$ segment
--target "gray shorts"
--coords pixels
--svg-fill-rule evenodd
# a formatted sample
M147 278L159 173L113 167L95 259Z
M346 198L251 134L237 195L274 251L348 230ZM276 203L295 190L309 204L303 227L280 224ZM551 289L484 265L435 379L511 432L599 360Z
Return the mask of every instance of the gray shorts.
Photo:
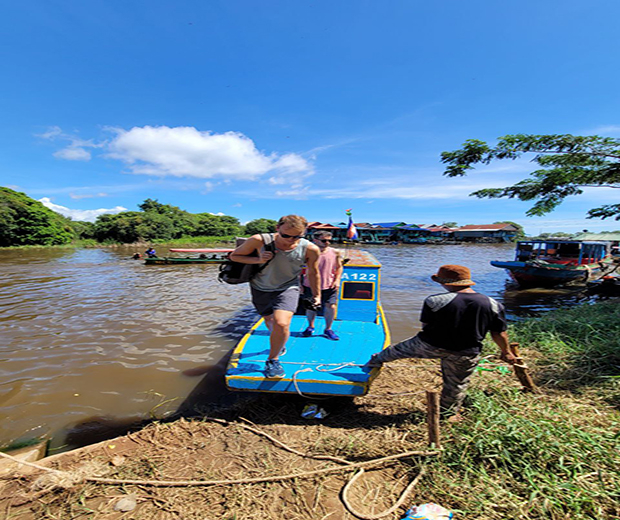
M321 290L321 306L328 304L332 305L337 303L337 288L330 288ZM303 296L310 299L313 297L311 288L306 286L303 287L304 291Z
M283 310L295 313L299 300L299 286L295 285L284 290L280 291L267 292L251 287L252 302L260 316L268 316L273 314L275 310Z

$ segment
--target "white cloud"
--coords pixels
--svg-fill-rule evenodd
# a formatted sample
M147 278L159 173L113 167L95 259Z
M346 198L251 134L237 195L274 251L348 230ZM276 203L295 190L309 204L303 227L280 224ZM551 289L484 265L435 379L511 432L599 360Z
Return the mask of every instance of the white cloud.
M88 198L102 197L106 197L109 195L106 193L100 192L102 193L92 194L86 193L82 194L70 193L70 195L69 195L72 199L77 200Z
M62 130L60 127L56 126L51 126L47 131L42 134L37 134L37 136L42 138L45 139L52 140L62 135Z
M235 180L254 179L268 172L280 172L292 175L313 170L311 164L304 158L296 154L279 155L274 153L267 155L258 150L251 139L238 132L228 132L221 134L205 131L200 131L193 127L156 127L147 126L133 128L129 130L115 129L116 135L108 145L108 157L120 160L129 165L131 173L159 176L191 177L204 178L222 177Z
M91 152L86 148L102 148L106 143L95 143L91 140L84 140L72 135L64 133L61 128L57 126L52 126L45 132L36 136L47 140L54 141L58 140L63 141L68 141L70 144L64 148L53 153L53 156L59 159L85 161L89 161L92 157Z
M71 160L76 160L89 161L91 158L91 153L83 148L75 146L69 146L54 153L53 156L60 159Z
M38 200L45 206L54 211L74 220L94 222L99 215L106 214L115 214L123 211L127 211L127 208L120 206L110 209L78 210L72 209L59 205L53 203L50 198L44 197Z

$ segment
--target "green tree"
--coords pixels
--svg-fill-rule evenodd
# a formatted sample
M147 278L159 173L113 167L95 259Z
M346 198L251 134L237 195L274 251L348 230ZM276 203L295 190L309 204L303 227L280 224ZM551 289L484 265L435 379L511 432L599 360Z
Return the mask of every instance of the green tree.
M196 235L197 220L196 216L175 206L160 203L155 199L148 198L138 206L143 212L149 215L160 215L169 220L173 229L171 236L167 236L170 232L166 230L166 236L159 237L163 239L172 238L179 238L182 236L191 236ZM159 227L163 226L163 220L155 218L153 222L158 221Z
M251 235L262 233L272 233L276 231L277 221L263 218L259 218L248 222L245 226L245 233Z
M581 194L584 187L605 187L620 188L620 140L596 136L574 136L569 134L555 135L537 135L515 134L499 138L497 143L493 148L483 141L472 139L465 142L462 149L441 154L442 162L449 165L443 174L449 177L462 176L476 164L488 164L495 160L516 159L527 153L535 154L532 161L541 167L530 173L530 177L508 187L483 189L470 194L482 198L517 198L523 201L536 201L526 214L530 216L540 216L552 211L568 196ZM588 218L603 218L613 217L620 221L620 204L610 204L591 209L588 213Z
M83 239L91 239L95 238L95 228L94 223L90 222L82 221L76 221L70 220L69 224L76 238Z
M231 236L241 234L242 228L237 218L224 215L216 215L209 213L200 213L195 215L196 219L196 227L195 236Z
M59 245L69 243L74 237L69 219L53 211L25 194L0 186L0 246L39 245Z
M95 222L94 230L95 238L100 242L132 243L138 241L140 237L136 227L142 222L142 213L138 212L122 212L117 214L105 214L98 216Z
M459 225L457 224L459 223L452 221L449 222L445 222L440 225L446 226L450 228L455 228Z

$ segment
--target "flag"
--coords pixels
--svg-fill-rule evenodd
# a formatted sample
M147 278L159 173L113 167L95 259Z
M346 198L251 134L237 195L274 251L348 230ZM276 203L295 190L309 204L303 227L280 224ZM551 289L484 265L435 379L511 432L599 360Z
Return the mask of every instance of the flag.
M346 211L346 213L349 217L347 231L346 235L349 240L356 240L358 239L358 235L357 230L352 220L351 211L350 209Z

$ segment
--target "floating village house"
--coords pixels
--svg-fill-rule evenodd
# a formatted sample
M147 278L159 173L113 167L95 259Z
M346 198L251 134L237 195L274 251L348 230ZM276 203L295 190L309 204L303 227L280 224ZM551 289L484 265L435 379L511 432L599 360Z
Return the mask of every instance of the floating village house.
M444 225L427 224L419 225L402 222L393 222L371 223L354 223L358 233L358 239L360 243L380 243L398 242L415 244L430 241L442 241L447 239L464 242L510 242L517 234L519 230L515 225L506 223L494 224L468 225L457 228L450 228ZM333 235L335 242L341 242L347 239L346 233L348 224L342 221L336 225L318 222L311 222L308 226L308 233L320 230L330 231Z
M363 243L384 243L392 241L396 241L408 243L414 243L418 241L422 238L430 236L431 232L414 224L408 224L404 222L372 223L363 222L361 223L354 223L358 233L358 240ZM318 222L311 222L308 226L308 232L311 233L315 231L324 230L329 231L333 234L335 241L340 242L347 239L346 235L348 224L345 222L341 222L334 226L334 225Z
M454 239L458 241L469 241L510 242L517 234L519 230L516 226L506 223L498 224L474 225L463 226L454 230L453 235Z

